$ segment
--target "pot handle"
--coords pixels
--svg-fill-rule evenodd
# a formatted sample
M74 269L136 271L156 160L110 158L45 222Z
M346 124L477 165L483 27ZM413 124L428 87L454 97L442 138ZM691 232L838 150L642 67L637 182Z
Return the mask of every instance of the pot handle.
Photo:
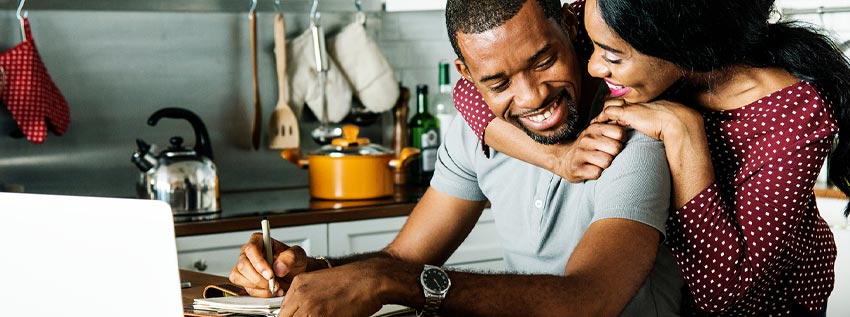
M290 149L285 149L281 151L281 157L286 160L302 168L307 168L309 165L309 161L301 158L301 153L299 148L288 148Z
M389 165L397 170L399 170L406 166L411 160L420 154L420 150L412 147L406 147L402 149L397 158L390 160Z

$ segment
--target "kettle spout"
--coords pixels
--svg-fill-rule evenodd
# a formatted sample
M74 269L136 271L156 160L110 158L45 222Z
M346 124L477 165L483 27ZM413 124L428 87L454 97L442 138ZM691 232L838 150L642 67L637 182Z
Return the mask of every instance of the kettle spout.
M136 141L138 148L132 155L131 160L142 172L147 172L154 168L156 164L156 158L150 154L151 146L141 139L137 139Z

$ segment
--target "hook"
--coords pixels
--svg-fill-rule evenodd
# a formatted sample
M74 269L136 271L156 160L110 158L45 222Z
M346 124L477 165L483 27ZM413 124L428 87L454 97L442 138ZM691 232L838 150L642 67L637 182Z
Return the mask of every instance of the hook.
M318 0L313 0L312 2L310 14L311 23L318 24Z
M821 23L821 27L826 28L826 25L823 17L825 12L823 6L821 6L817 8L816 12L819 16L820 21Z
M356 14L355 15L355 21L362 25L364 28L366 25L366 18L365 14L362 10L362 0L355 0L354 3L357 10Z
M26 41L26 36L24 20L28 16L28 12L26 11L22 11L26 0L20 0L19 3L18 8L17 6L16 16L20 23L20 26L21 34L23 41Z
M276 12L282 14L283 12L280 2L280 0L274 0L274 4Z
M249 14L253 16L254 12L255 13L257 6L257 4L258 0L252 0L251 6L249 10Z

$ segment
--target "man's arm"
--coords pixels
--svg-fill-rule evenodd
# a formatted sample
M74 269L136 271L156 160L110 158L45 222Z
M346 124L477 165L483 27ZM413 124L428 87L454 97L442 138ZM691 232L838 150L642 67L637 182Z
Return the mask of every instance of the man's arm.
M449 272L452 286L441 306L440 316L509 316L596 315L606 316L619 314L636 293L651 270L659 244L660 234L654 228L634 221L622 219L605 219L592 223L568 262L564 276L503 274L482 274L462 272ZM383 304L395 303L420 308L424 305L424 296L418 279L422 264L404 262L388 258L374 258L338 268L298 275L285 299L280 316L364 316L373 313ZM430 258L429 252L421 254L403 252L413 257Z
M415 207L396 239L382 251L330 259L331 264L335 267L347 264L377 258L389 258L409 263L442 265L471 231L483 211L486 201L472 201L456 198L429 188ZM261 233L254 233L241 250L240 258L230 274L230 281L244 287L250 295L260 297L281 296L288 287L293 278L301 273L315 271L327 268L327 264L321 260L307 257L305 251L299 246L288 246L277 241L273 241L275 260L271 267L264 258L262 237ZM268 289L268 280L273 273L278 283L275 293Z

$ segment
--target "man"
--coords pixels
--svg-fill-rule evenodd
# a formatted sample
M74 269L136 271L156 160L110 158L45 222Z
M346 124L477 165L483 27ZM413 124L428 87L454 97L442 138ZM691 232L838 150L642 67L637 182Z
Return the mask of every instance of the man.
M634 135L598 180L572 184L545 170L495 152L489 160L483 157L476 135L460 120L455 120L440 151L437 167L431 186L415 208L396 239L381 252L328 260L307 258L302 249L275 242L273 270L262 258L262 237L254 233L230 276L232 281L243 286L254 296L272 296L267 280L274 274L278 277L274 295L281 295L289 283L280 316L368 316L387 303L403 304L422 311L423 315L498 316L585 316L590 315L669 316L678 314L682 278L669 252L661 246L670 194L669 172L661 144L643 135ZM474 83L496 115L524 129L539 143L563 142L575 131L577 116L589 107L576 105L581 89L579 68L570 39L576 19L568 10L561 10L557 0L530 0L492 1L448 0L447 24L458 58L455 65L464 77ZM524 274L482 274L441 270L424 264L442 265L472 229L489 199L504 249L507 269Z

